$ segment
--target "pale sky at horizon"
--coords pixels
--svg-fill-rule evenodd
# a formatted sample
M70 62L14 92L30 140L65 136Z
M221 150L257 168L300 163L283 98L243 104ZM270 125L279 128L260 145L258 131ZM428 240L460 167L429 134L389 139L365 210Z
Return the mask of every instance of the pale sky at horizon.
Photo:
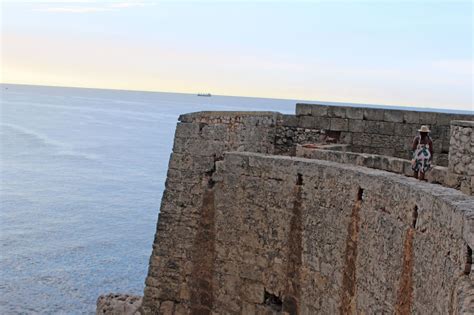
M415 106L473 110L473 45L472 32L473 2L469 1L262 1L255 2L243 1L96 1L92 0L18 1L8 0L2 3L2 83L12 83L193 93L209 91L213 94Z

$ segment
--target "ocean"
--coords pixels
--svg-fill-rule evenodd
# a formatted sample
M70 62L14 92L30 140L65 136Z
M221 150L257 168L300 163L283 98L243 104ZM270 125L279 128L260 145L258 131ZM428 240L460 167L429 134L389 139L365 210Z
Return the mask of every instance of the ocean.
M94 314L96 299L100 294L112 292L142 294L155 230L176 123L180 114L204 110L269 110L292 114L297 100L287 100L223 96L201 97L191 94L164 93L13 85L5 85L1 87L0 126L0 247L0 314Z
M97 296L104 293L115 292L142 294L150 256L175 128L179 114L203 110L275 110L293 114L295 101L220 96L200 97L190 94L161 93L13 85L1 85L0 130L1 177L0 190L0 314L94 314Z

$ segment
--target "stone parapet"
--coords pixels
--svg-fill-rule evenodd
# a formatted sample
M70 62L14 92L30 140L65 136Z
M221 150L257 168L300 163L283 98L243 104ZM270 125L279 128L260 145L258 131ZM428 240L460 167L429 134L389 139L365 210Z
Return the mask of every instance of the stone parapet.
M419 181L400 175L353 165L325 161L240 152L227 154L216 170L215 212L216 254L213 276L215 313L238 314L258 314L277 310L276 314L312 314L359 313L374 314L380 312L406 314L448 314L457 309L463 309L470 291L459 285L460 279L472 284L472 275L465 275L466 266L470 266L470 249L474 244L474 199L452 189ZM456 293L460 300L452 299Z
M288 139L287 144L300 143L298 139L304 139L309 132L324 135L328 134L339 142L351 145L353 151L362 153L379 154L407 159L411 159L411 144L421 125L426 125L430 126L434 149L434 165L447 166L450 138L450 121L455 120L474 120L474 115L420 111L412 111L393 109L310 104L296 104L296 117L283 116L280 129L283 134L290 132L293 138Z
M374 154L359 153L337 150L332 150L330 146L325 146L314 148L298 145L296 151L296 156L299 157L324 160L353 165L377 169L404 175L409 177L413 177L413 171L411 167L411 161L394 157ZM472 195L474 191L467 189L471 184L471 177L463 175L456 174L449 172L448 167L434 166L427 172L425 179L429 182L460 190L469 195Z

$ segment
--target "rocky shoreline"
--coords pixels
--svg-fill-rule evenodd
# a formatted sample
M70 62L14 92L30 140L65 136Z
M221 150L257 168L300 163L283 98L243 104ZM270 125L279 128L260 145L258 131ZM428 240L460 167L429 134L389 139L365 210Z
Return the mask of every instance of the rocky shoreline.
M107 315L132 315L139 314L138 310L142 303L142 297L140 296L125 294L121 294L109 293L111 294L101 295L97 300L97 305L96 314Z

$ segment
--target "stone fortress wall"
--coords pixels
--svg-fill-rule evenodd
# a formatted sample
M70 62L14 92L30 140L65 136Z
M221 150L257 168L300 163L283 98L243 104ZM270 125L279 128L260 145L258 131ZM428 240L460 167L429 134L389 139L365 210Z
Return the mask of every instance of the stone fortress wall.
M454 128L446 135L451 119L473 120L474 116L432 113L415 113L400 111L298 104L296 116L269 112L204 112L182 115L177 126L161 207L140 314L373 314L377 313L418 314L466 314L474 310L474 283L471 269L474 240L474 197L469 196L472 186L471 163L472 151L467 150L466 135L470 136L471 146L474 134ZM375 160L394 159L408 148L420 124L427 124L441 135L435 139L440 163L448 166L448 154L457 166L439 167L438 173L455 176L470 189L462 191L427 182L421 182L404 175L403 166L406 161L399 159L402 167L400 172L384 168L382 162L350 163L347 156L353 154L353 161L366 161L368 153L385 154ZM456 138L455 150L443 149L451 134ZM307 142L317 143L312 147L300 147ZM325 147L342 151L329 154ZM343 159L334 158L334 154L346 154ZM386 162L397 169L396 162Z
M351 147L350 151L364 153L385 155L407 159L411 159L411 143L421 125L426 125L430 127L434 146L434 164L441 166L447 166L450 143L450 122L454 120L474 120L472 115L431 112L411 111L377 108L370 108L305 104L296 104L296 115L282 115L278 130L277 145L281 152L290 152L295 144L307 141L314 143L314 139L325 140L329 138L334 142L349 144Z

